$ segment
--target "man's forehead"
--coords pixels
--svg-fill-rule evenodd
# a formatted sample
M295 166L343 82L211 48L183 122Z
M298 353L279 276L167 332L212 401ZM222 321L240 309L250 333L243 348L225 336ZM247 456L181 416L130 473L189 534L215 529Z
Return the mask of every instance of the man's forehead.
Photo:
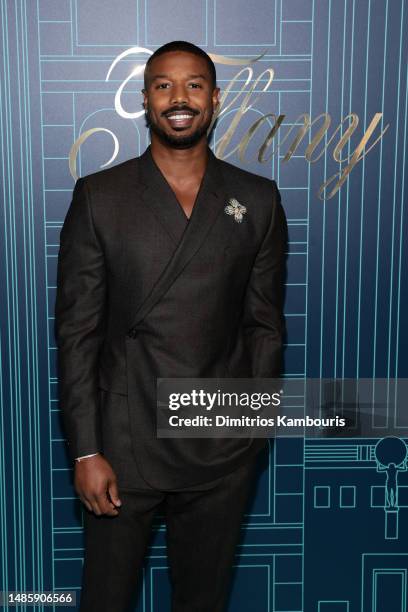
M149 76L152 78L159 74L166 74L170 72L181 71L187 71L192 75L199 75L206 79L210 77L210 72L206 60L198 55L183 51L171 51L154 58L149 66Z

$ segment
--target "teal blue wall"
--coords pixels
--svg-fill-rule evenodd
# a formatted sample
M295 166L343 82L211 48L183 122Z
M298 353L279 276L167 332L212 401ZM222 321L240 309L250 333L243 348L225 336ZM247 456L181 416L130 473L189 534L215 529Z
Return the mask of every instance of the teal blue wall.
M170 39L189 39L213 54L235 59L235 66L217 61L219 84L223 91L245 63L253 59L253 80L269 67L274 69L274 79L265 92L266 74L259 83L224 155L228 161L278 181L289 226L285 368L286 377L407 377L407 226L406 199L408 4L402 0L192 0L183 3L160 0L122 0L118 2L91 0L1 0L1 135L0 284L2 292L0 319L1 422L0 427L0 588L40 590L79 589L83 557L82 508L76 498L59 419L53 318L59 233L75 182L69 170L69 150L79 135L92 128L108 128L116 137L120 148L113 164L142 153L149 140L142 118L125 118L115 107L115 93L132 69L147 59L147 54L125 56L106 77L114 59L135 45L152 51ZM387 612L407 610L408 536L408 473L400 473L399 537L385 537L384 475L375 471L374 440L277 440L260 461L257 493L244 522L230 607L230 612L383 612L382 601L387 600ZM165 612L170 609L163 524L158 516L138 611ZM288 162L283 159L296 132L284 140L289 128L303 112L313 119L326 112L332 120L327 133L312 155L312 163L305 159L306 148L324 120L317 120ZM321 184L344 169L377 112L382 115L366 149L386 130L374 147L355 166L338 192L326 201L318 197ZM114 153L113 136L103 132L91 135L81 148L76 162L79 176L95 171ZM263 123L250 141L243 161L232 151L255 121L268 113L285 116L265 163L257 161L258 151L273 121ZM341 131L330 140L343 118L354 112L359 126L341 151L341 164L332 157ZM141 74L130 81L120 100L128 113L141 111ZM211 143L215 150L239 110L243 95L220 118ZM234 84L227 102L243 87L246 75Z

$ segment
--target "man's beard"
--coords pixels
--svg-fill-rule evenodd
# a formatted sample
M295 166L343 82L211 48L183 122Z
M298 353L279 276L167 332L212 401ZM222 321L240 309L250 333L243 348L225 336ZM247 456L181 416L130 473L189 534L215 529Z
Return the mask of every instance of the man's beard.
M152 120L149 109L146 110L146 117L147 127L159 137L162 141L170 146L170 147L180 149L190 148L199 142L206 133L211 123L211 116L208 121L194 132L188 135L184 136L183 135L177 136L168 133Z

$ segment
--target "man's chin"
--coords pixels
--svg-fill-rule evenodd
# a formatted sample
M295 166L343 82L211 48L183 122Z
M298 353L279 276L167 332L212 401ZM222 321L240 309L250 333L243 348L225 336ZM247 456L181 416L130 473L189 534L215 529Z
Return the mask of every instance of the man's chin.
M175 136L167 134L159 136L164 143L173 148L178 149L183 149L190 148L194 146L202 139L205 134L198 133L194 133L190 135L185 135Z
M192 137L184 137L180 138L170 138L165 141L168 145L175 149L187 149L192 147L196 145L201 139L201 137L197 139Z
M151 124L149 126L153 133L155 133L165 145L169 146L176 149L185 149L193 147L205 137L206 137L207 129L209 128L198 130L190 134L183 134L184 130L180 130L179 133L171 134L154 126Z

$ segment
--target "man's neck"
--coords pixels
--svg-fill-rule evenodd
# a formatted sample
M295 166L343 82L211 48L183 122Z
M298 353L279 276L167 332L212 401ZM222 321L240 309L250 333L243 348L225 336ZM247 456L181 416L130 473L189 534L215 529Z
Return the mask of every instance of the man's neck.
M208 158L208 146L206 138L193 147L185 149L172 148L164 145L156 138L152 138L151 147L151 152L155 162L163 174L170 182L175 184L193 181L200 181L205 172Z

